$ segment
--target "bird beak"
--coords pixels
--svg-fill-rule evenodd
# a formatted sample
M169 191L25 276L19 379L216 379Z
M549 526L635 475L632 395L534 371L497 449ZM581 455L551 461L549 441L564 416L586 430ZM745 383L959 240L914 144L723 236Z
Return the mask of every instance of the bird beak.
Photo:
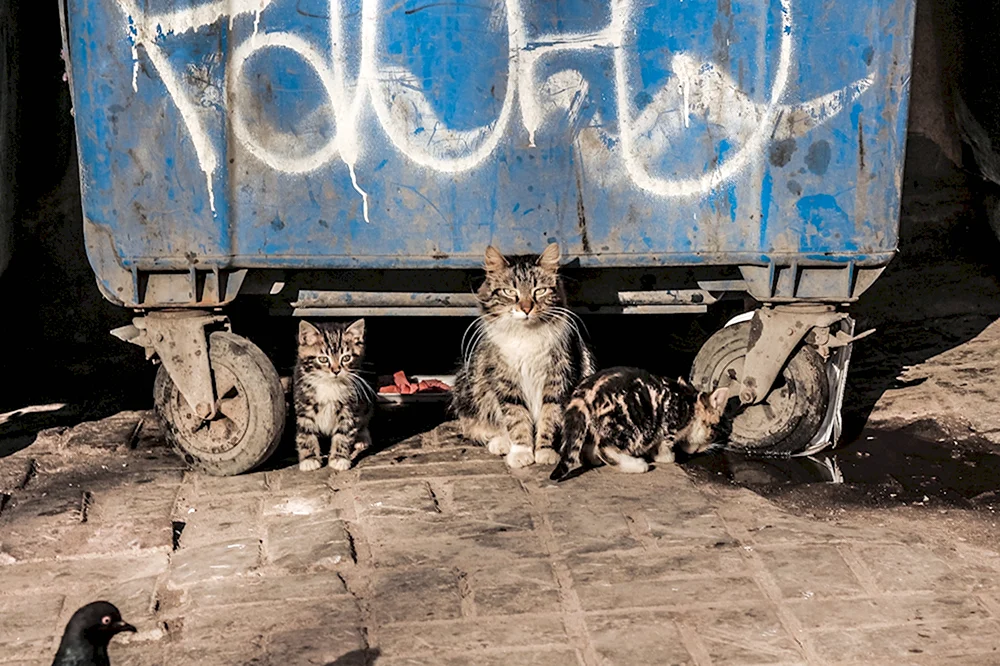
M127 632L136 633L137 629L132 625L123 621L118 621L113 624L116 633L123 632Z

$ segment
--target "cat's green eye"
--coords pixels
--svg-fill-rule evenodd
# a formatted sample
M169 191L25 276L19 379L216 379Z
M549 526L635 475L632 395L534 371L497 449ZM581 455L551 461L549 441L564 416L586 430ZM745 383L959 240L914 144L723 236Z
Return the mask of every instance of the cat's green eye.
M353 357L350 354L346 354L341 357L341 362L344 364L350 363Z
M518 291L515 289L501 289L501 292L504 296L515 299L519 297Z
M325 356L321 356L316 358L317 362L324 365L329 363L329 358Z
M534 290L534 295L536 298L545 296L551 292L551 288L539 288Z

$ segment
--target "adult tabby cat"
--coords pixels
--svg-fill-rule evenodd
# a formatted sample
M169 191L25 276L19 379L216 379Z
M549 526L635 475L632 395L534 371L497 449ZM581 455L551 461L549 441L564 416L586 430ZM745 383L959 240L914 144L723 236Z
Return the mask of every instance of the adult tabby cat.
M452 405L466 437L487 446L491 454L506 455L507 466L518 468L534 463L553 464L560 459L553 445L562 427L562 410L575 385L596 368L593 356L581 336L572 312L565 308L565 294L559 274L559 247L552 242L540 255L504 256L492 246L485 251L486 280L476 294L483 314L473 324L471 341L464 351L465 362L457 374Z
M299 326L298 353L295 369L293 393L296 418L296 444L301 471L312 471L322 467L320 437L330 439L329 467L339 471L347 471L351 466L352 453L367 449L371 442L368 427L374 408L373 391L359 374L365 351L365 321L360 319L352 323L311 323L302 319Z
M574 391L564 413L564 435L561 460L550 476L552 480L561 481L571 476L586 463L616 465L621 472L642 473L648 470L648 459L663 463L674 462L675 445L691 455L711 448L717 437L717 428L726 406L729 388L720 388L710 394L698 391L682 379L672 380L658 377L641 369L618 367L602 371L585 379Z

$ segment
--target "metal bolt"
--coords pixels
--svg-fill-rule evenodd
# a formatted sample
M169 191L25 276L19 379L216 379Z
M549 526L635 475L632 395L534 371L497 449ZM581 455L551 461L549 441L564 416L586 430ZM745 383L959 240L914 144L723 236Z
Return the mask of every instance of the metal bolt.
M754 402L756 398L756 393L753 389L745 388L740 391L740 399L743 404L750 404Z
M196 413L199 417L203 419L207 419L211 412L211 406L206 403L202 402L197 404L195 409Z

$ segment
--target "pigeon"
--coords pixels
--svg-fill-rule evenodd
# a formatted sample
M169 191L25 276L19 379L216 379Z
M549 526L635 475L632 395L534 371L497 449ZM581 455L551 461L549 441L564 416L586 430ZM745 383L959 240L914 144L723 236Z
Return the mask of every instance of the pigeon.
M103 601L96 601L82 607L75 612L67 625L52 666L110 666L107 648L113 636L122 632L137 632L136 628L122 620L119 610L113 604Z

